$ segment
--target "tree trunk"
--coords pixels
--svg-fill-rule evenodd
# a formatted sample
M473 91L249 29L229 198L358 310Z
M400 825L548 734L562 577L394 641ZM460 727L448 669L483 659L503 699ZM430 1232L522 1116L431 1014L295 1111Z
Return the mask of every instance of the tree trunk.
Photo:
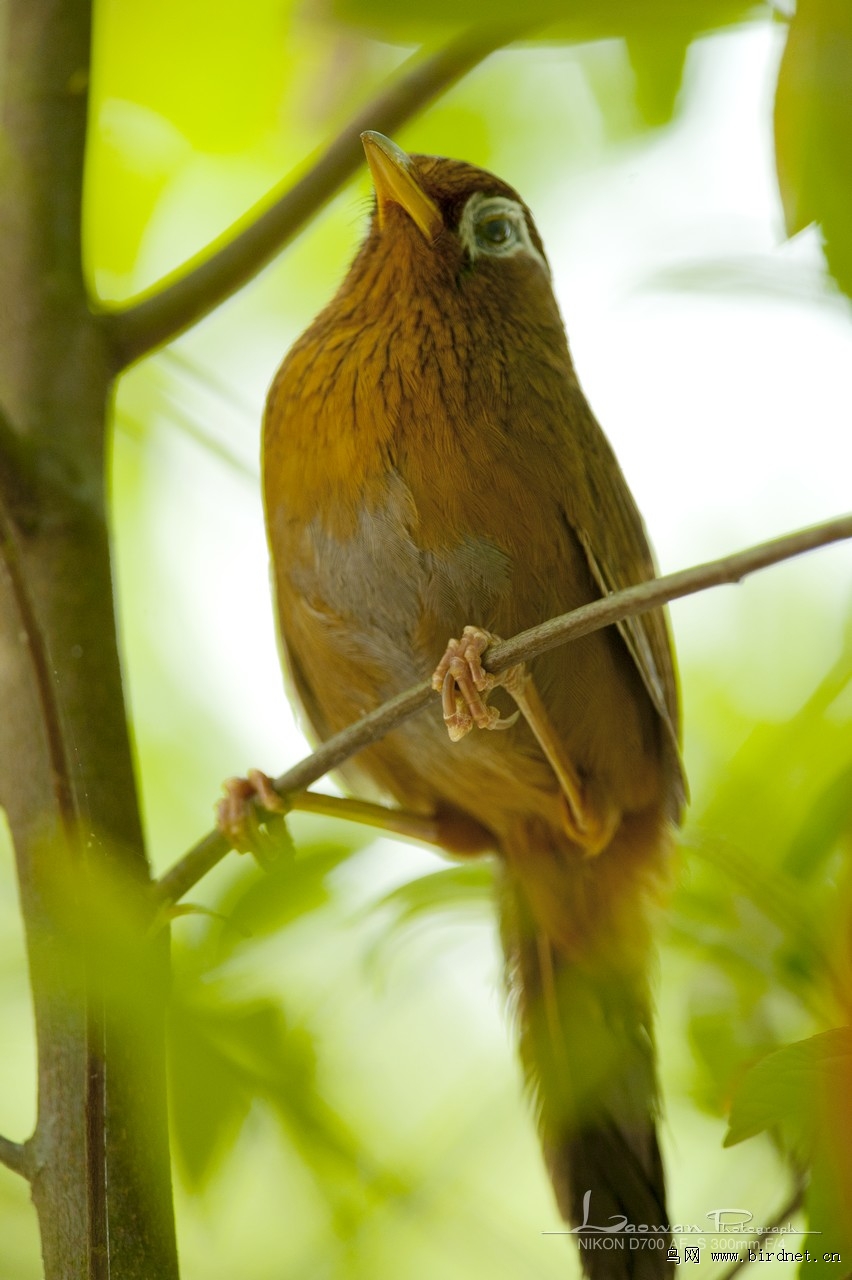
M91 18L89 0L6 0L0 6L3 106L3 175L0 191L0 643L0 793L15 843L38 1040L38 1122L25 1150L48 1279L169 1280L177 1275L166 1123L163 1030L167 968L166 940L147 942L149 869L144 849L124 707L114 612L105 489L105 427L114 364L99 319L89 309L81 262L81 210ZM108 897L107 884L119 884L120 894Z

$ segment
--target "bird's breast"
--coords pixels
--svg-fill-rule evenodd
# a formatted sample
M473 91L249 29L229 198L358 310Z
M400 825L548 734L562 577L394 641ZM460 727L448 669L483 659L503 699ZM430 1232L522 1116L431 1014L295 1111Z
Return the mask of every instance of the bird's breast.
M559 497L578 469L554 401L558 387L525 383L523 398L515 403L512 379L500 360L471 361L466 336L432 324L422 315L407 326L396 312L381 326L334 325L326 336L321 323L289 356L271 391L265 428L264 475L267 517L285 640L293 644L294 616L303 614L304 632L337 630L339 647L396 671L399 687L429 674L450 637L471 623L507 636L544 618L594 595L580 550L565 536Z
M488 537L447 531L441 545L421 545L420 514L411 491L397 471L387 473L382 502L361 506L352 529L341 534L318 514L306 524L292 525L287 539L291 553L280 558L279 571L287 580L288 593L312 606L319 626L325 616L330 627L338 617L347 619L348 645L360 645L366 658L405 669L405 678L420 679L435 660L436 637L446 638L469 621L491 622L510 590L511 562L504 550Z

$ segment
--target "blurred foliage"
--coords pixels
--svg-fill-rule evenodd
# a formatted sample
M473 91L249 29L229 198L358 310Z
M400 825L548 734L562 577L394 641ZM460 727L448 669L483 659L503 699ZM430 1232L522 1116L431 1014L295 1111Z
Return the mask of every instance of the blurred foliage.
M766 1132L793 1186L804 1170L811 1173L805 1209L812 1231L803 1248L848 1254L852 1072L849 1028L843 1025L852 1002L852 900L849 855L852 838L852 632L849 627L845 647L796 713L785 722L759 722L695 802L685 835L683 862L670 908L663 969L678 967L687 1034L693 1048L689 1087L697 1106L712 1116L730 1116L726 1146ZM480 859L431 870L348 907L338 879L352 857L348 844L296 840L269 872L246 870L211 900L216 914L178 947L173 1071L178 1156L193 1186L215 1176L255 1101L273 1113L328 1196L336 1232L356 1235L381 1201L390 1213L413 1213L421 1177L406 1166L383 1164L369 1133L331 1107L321 1088L322 1039L308 1023L284 1013L281 1001L234 1000L227 975L235 960L262 965L265 945L325 912L345 911L339 929L372 930L372 944L359 947L377 981L403 962L415 935L433 948L437 921L484 922L494 894L491 864ZM836 1275L834 1262L819 1265Z
M811 1228L822 1235L805 1246L850 1255L848 1154L852 1137L850 1031L845 1024L852 1008L852 785L852 723L849 694L852 689L852 626L841 654L802 706L783 724L756 724L703 805L696 806L684 843L691 854L691 874L676 895L672 920L674 942L702 962L693 993L690 1033L696 1056L696 1094L699 1104L722 1113L730 1109L729 1146L766 1130L794 1171L811 1170L805 1208ZM809 1030L814 1036L785 1046L785 1042Z
M800 0L791 24L778 79L775 109L776 162L788 234L793 235L814 220L821 225L824 235L826 256L831 271L843 291L852 297L852 245L849 230L852 213L852 7L847 0Z
M713 31L767 10L760 0L580 0L572 4L561 0L535 0L525 10L531 28L544 31L549 38L581 43L614 38L639 36L650 41L658 41L665 48L673 33L689 33L690 37ZM482 10L473 0L435 0L426 8L404 9L390 0L334 0L331 11L342 21L363 29L376 38L421 40L463 25L482 22ZM510 0L496 0L489 6L488 21L494 25L517 19L517 6Z
M523 11L536 38L580 44L619 39L626 42L635 79L635 102L641 122L654 126L669 122L674 114L688 47L696 37L740 21L759 12L765 6L753 0L595 0L567 4L562 0L537 0ZM344 22L386 41L432 40L463 23L475 24L482 20L482 8L473 0L458 4L451 0L435 0L426 8L403 7L390 0L335 0L332 11ZM510 0L489 5L488 22L495 24L518 21L518 6Z
M312 1173L320 1196L327 1200L334 1232L345 1238L388 1198L400 1200L410 1191L403 1177L383 1168L371 1153L368 1134L356 1132L327 1101L319 1073L314 1032L304 1019L286 1012L281 998L242 997L234 993L226 971L235 951L246 951L269 935L281 935L288 927L330 904L332 892L330 881L334 869L354 854L353 843L302 842L297 853L288 842L281 846L278 858L264 869L254 868L225 888L194 946L176 945L174 955L175 982L170 1019L172 1112L176 1156L189 1186L200 1190L219 1172L254 1104L259 1104L281 1124L285 1137Z
M802 1247L813 1255L805 1260L807 1274L835 1275L838 1261L852 1252L852 1157L849 1144L852 1120L852 1030L846 1025L786 1046L763 1058L745 1076L734 1100L725 1145L733 1145L766 1130L772 1134L799 1167L810 1171L807 1199L808 1218L812 1228Z
M370 845L357 829L293 816L293 842L266 873L244 858L220 868L194 894L210 913L175 920L171 1079L181 1247L191 1275L326 1277L562 1277L567 1258L543 1232L558 1229L502 1018L488 860L448 866L423 853ZM789 719L753 716L728 667L685 663L688 749L701 763L662 950L660 1034L665 1092L683 1145L670 1153L675 1194L754 1196L755 1213L774 1213L804 1164L813 1163L806 1211L817 1250L850 1250L848 1034L852 921L852 643L847 643ZM170 863L208 823L217 779L279 748L284 712L259 742L256 724L278 690L252 694L243 657L268 619L262 530L243 531L235 487L254 477L259 397L284 344L334 287L357 231L349 205L292 248L285 275L274 268L184 343L129 373L119 390L114 468L120 602L147 827L156 864ZM398 42L435 44L484 12L468 0L409 7L383 0L297 4L289 0L154 0L143 7L97 0L85 237L86 266L98 296L109 303L135 295L222 232L284 175L295 171L404 60ZM694 42L705 33L772 18L768 6L735 0L543 0L526 8L532 33L519 52L494 59L417 122L418 145L534 176L624 160L626 143L682 119ZM800 0L781 63L775 111L777 168L789 234L817 220L835 280L852 294L851 7L846 0ZM21 942L12 913L0 962L4 1023L21 1022L21 1047L7 1048L0 1130L23 1138L32 1108L32 1066ZM32 1220L16 1181L0 1178L0 1272L25 1280L40 1273ZM114 965L121 912L97 942ZM517 4L494 0L487 21L516 20ZM206 655L238 619L220 668ZM741 670L761 667L741 627ZM738 1163L725 1163L721 1145L727 1115ZM191 572L195 543L212 567L204 580Z
M253 188L253 200L263 195L262 156L277 152L286 168L301 164L313 145L346 116L399 60L382 42L432 43L483 17L479 4L436 0L427 7L402 7L390 0L334 0L331 22L325 8L268 0L253 0L246 21L229 0L201 7L200 0L160 1L133 12L116 0L100 0L96 7L96 57L93 86L99 126L88 174L88 255L106 297L134 263L153 210L179 172L194 169L203 182L203 156L233 157L237 187ZM778 79L775 107L776 162L788 234L793 235L815 220L823 229L828 267L847 295L852 289L848 228L852 214L852 11L846 0L801 0L792 19ZM590 0L567 5L560 0L539 0L524 11L531 39L576 47L604 118L619 112L619 92L610 76L598 83L591 46L621 40L629 58L634 127L661 126L675 118L688 48L700 36L748 21L767 21L774 13L769 5L749 0ZM219 234L252 200L237 196L230 211L219 194L206 237ZM517 5L502 0L487 11L490 24L518 22ZM297 136L280 127L288 118L302 121ZM114 218L115 192L121 192L121 219ZM199 248L198 227L184 256ZM228 85L226 95L210 91L219 83ZM475 132L485 121L467 121Z

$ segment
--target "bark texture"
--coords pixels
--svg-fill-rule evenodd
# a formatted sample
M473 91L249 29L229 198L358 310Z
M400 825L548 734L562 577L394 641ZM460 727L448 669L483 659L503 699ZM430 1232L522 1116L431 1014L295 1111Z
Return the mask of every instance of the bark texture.
M148 868L142 835L122 690L112 583L105 484L106 428L114 364L102 324L89 307L81 260L81 206L86 129L91 17L89 0L6 0L0 7L3 98L0 203L0 662L0 793L15 845L28 950L38 1044L38 1121L25 1150L48 1280L113 1277L166 1280L177 1275L166 1128L163 1037L166 978L166 945L146 941Z

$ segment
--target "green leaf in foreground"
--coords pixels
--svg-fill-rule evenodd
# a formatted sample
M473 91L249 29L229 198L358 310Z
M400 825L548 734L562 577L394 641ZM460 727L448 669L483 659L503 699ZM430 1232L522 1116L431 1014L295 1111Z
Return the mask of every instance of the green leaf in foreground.
M824 233L826 255L832 274L845 293L852 297L852 250L848 228L852 222L852 165L849 160L852 143L852 7L847 0L799 0L780 68L775 103L775 141L777 170L788 234L793 235L816 220Z
M198 1189L210 1180L235 1143L251 1106L258 1101L270 1108L330 1202L340 1229L354 1224L369 1202L406 1192L400 1179L379 1169L359 1139L324 1096L318 1079L316 1045L308 1027L290 1020L276 1003L261 999L243 1003L218 1002L208 990L203 999L190 997L176 1001L170 1021L170 1075L173 1129L177 1154L189 1185Z
M765 1130L774 1133L793 1157L794 1166L809 1168L810 1176L805 1205L810 1231L802 1246L807 1255L801 1267L807 1277L846 1275L852 1251L852 1027L838 1027L784 1047L758 1062L744 1078L734 1100L725 1146L732 1146Z
M823 1103L852 1081L852 1027L839 1027L786 1046L766 1056L746 1074L734 1099L724 1146L732 1146L763 1131L777 1129L795 1136L799 1144L810 1147L816 1141L824 1118Z

